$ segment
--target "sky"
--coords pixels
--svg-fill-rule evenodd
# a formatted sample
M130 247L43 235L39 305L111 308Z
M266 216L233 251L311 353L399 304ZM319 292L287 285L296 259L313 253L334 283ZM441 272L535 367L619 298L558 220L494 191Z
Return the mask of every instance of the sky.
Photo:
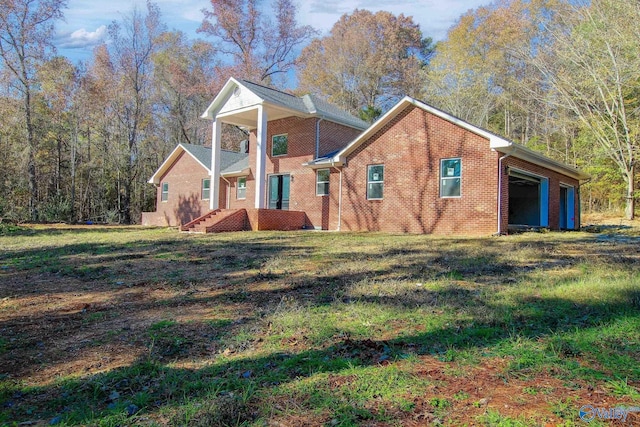
M401 13L407 16L412 16L415 22L419 24L424 35L431 37L437 41L445 38L447 31L461 15L470 9L489 4L492 0L297 0L299 24L312 26L325 35L344 13L350 13L356 8L374 11L385 10L397 15ZM58 53L69 58L74 62L91 59L92 49L106 39L108 25L114 21L121 21L123 16L128 15L136 4L143 12L146 8L146 0L68 0L68 8L64 10L65 20L56 24L57 33L54 43L58 49ZM195 33L203 19L202 8L211 9L210 2L206 0L154 0L161 10L162 19L170 30L180 30L192 38L206 38L205 35ZM268 4L269 0L262 0L262 4Z

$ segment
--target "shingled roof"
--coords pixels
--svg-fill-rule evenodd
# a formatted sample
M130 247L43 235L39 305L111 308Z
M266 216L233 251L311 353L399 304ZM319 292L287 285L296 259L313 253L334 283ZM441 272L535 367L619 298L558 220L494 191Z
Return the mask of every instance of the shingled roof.
M270 103L278 105L307 114L321 117L321 118L364 130L369 127L369 123L365 122L336 106L314 95L308 94L300 97L245 80L241 80L240 83L264 100Z
M177 159L181 152L183 151L189 154L209 172L211 171L211 161L212 154L211 147L182 143L177 146L167 158L153 176L149 179L148 183L159 184L159 180L164 174L173 164ZM231 175L240 173L249 167L249 154L226 150L221 150L220 166L222 175Z
M246 89L258 98L262 104L270 105L283 111L287 111L294 115L299 115L305 117L316 117L361 130L367 129L369 124L325 100L313 95L298 96L265 86L245 80L237 80L231 77L203 114L202 118L213 119L227 101L236 88L241 87Z
M248 167L248 154L227 150L221 150L221 158L220 163L221 173L234 172L244 169ZM203 165L207 170L211 171L211 158L212 156L211 147L207 147L199 145L187 144L179 144Z

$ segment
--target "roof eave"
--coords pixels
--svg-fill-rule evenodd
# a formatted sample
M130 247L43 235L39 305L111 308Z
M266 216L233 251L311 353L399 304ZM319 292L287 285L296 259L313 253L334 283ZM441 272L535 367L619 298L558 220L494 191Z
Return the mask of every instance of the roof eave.
M174 149L170 154L160 166L148 181L148 183L156 185L160 185L160 179L174 162L176 161L179 155L177 152L181 150L184 151L184 147L180 144L174 148Z
M233 90L238 86L243 86L240 82L232 77L225 83L225 84L218 94L200 117L200 118L204 119L213 120L217 114L217 113L224 104L226 100Z
M359 136L334 156L335 162L339 162L343 163L350 154L364 141L381 129L387 122L389 118L393 117L409 105L411 98L405 97L400 101L386 113L377 120L370 126L364 130Z
M227 178L237 177L246 176L250 175L250 168L248 167L241 170L225 172L221 173L221 176Z
M410 105L420 108L441 118L489 140L491 149L507 153L571 177L580 180L585 180L591 177L579 170L555 161L529 149L476 126L436 108L408 96L401 100L342 150L335 155L333 160L335 163L345 164L349 155L358 148L358 146L384 127L390 120Z
M341 167L345 164L338 159L332 158L327 160L317 161L313 161L307 162L302 164L303 167L307 167L313 169L319 169L333 167Z
M160 184L160 178L167 172L170 167L178 158L180 154L180 151L185 152L188 154L210 174L211 172L209 168L205 165L195 156L187 149L181 144L178 144L166 159L147 182L151 184L158 185Z
M490 143L490 148L502 153L509 155L534 164L570 177L579 181L584 181L591 178L589 175L578 169L549 158L522 145L505 140L492 140Z

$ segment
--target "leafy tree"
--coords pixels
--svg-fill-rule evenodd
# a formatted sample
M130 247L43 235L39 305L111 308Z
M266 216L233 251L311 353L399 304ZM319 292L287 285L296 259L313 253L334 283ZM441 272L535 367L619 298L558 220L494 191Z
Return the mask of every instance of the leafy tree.
M391 13L382 11L375 13L365 10L356 9L351 15L345 13L333 27L329 35L320 39L313 40L302 52L297 68L301 91L312 92L322 95L334 103L358 115L363 111L364 117L372 118L371 112L388 109L394 102L405 95L420 97L423 66L427 63L433 51L431 38L424 38L418 24L414 23L412 18L403 15L395 16Z
M474 124L485 127L526 144L532 138L538 135L550 135L553 131L544 127L549 124L546 119L551 114L545 97L548 93L539 72L528 60L531 55L536 53L546 38L542 31L544 23L554 15L560 4L557 0L501 0L465 13L449 32L446 40L438 44L429 72L427 90L429 101Z
M222 42L218 47L221 53L230 56L233 60L231 73L237 76L255 81L269 83L276 76L286 74L294 66L296 59L296 50L306 43L315 32L311 26L298 26L296 19L297 8L292 0L276 0L273 5L273 14L276 19L274 23L259 9L258 0L210 0L212 10L203 9L205 17L199 31L215 38Z
M570 2L568 9L559 15L557 20L545 28L554 43L545 52L535 58L534 62L556 95L554 101L574 114L583 128L617 167L626 184L626 217L633 220L635 211L636 164L640 142L640 92L638 84L640 80L640 4L634 0L598 0L587 2Z
M37 207L38 201L38 180L36 164L36 153L38 149L38 139L34 125L34 107L33 102L34 94L37 90L36 73L38 67L47 57L52 48L51 41L54 30L54 22L63 17L62 10L66 5L66 0L0 0L0 57L2 61L4 75L11 81L11 85L17 95L22 101L27 146L27 167L29 194L29 208L32 221L38 219Z

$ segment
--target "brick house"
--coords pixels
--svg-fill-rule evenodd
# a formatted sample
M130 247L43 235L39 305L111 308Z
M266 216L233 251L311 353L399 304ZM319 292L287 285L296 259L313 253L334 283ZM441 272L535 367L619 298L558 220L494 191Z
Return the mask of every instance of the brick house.
M581 182L589 178L586 174L409 97L403 99L371 126L312 96L297 97L248 82L231 79L202 116L213 121L213 148L178 146L149 181L158 186L158 207L156 212L143 214L143 224L182 225L185 230L227 231L233 229L287 229L310 228L329 230L457 234L479 234L506 233L510 227L547 227L553 229L576 229L580 227L579 190ZM223 121L248 129L250 137L241 154L220 150L220 125ZM210 176L210 198L196 200L206 179ZM201 160L197 169L193 160L199 156Z

